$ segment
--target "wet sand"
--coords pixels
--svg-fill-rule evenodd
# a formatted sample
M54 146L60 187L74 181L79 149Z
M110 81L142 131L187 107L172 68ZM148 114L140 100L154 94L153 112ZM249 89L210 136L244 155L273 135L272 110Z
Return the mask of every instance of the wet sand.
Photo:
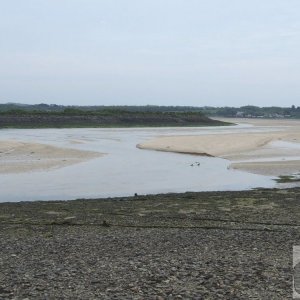
M249 132L244 134L240 133L215 134L211 134L192 136L174 136L160 137L137 145L138 148L182 153L192 153L202 155L213 156L227 159L232 162L232 167L254 173L265 175L276 175L291 174L299 171L300 143L300 121L296 120L281 120L233 119L232 122L250 124L257 127L261 126L266 127L270 127L270 130L266 130L258 133ZM281 141L291 143L290 145L286 144L285 147L277 147L275 143ZM278 158L283 158L279 165ZM255 162L258 159L266 161Z
M261 162L251 162L233 163L231 164L231 168L245 171L257 174L272 176L276 176L294 174L299 173L300 169L300 160L292 160L290 161L275 161L267 162L269 161Z
M0 173L17 173L40 170L46 170L54 168L59 168L82 162L97 157L102 156L103 154L96 152L65 148L56 147L49 145L37 143L28 143L6 140L8 141L0 141Z

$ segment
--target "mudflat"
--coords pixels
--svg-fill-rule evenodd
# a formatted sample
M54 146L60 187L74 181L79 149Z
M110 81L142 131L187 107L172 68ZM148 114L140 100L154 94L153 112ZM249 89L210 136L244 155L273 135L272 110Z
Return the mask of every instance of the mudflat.
M271 129L259 132L233 133L235 132L187 136L166 136L157 138L137 145L138 148L181 153L192 153L202 155L220 157L232 161L232 168L240 169L259 174L268 175L276 175L291 174L299 171L300 143L300 120L284 120L230 119L233 122L251 124L255 128L266 127ZM287 142L296 147L276 147L275 142ZM278 159L282 159L280 168L278 168Z
M0 173L13 173L26 172L40 170L47 170L47 169L63 167L81 162L94 158L102 156L103 154L91 151L83 151L75 149L57 147L45 144L33 143L29 143L7 140L5 141L0 141Z
M292 294L292 245L300 245L300 213L299 206L300 188L289 189L258 190L237 192L216 192L173 194L94 200L5 203L0 203L0 299L203 299L290 299Z

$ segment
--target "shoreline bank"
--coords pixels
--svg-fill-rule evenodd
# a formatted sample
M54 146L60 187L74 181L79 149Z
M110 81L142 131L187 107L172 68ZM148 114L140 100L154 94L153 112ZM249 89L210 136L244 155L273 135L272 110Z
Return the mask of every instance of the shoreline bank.
M141 299L193 299L197 297L230 299L234 298L243 299L255 298L278 299L288 299L292 292L292 246L300 244L300 213L299 206L300 188L279 190L278 189L235 192L209 192L139 196L126 198L41 202L1 203L0 226L0 270L0 298L7 299L42 298L95 299Z

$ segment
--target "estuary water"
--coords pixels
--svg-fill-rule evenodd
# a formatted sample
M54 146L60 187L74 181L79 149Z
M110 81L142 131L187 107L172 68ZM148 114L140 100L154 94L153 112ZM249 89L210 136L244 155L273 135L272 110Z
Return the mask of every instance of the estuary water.
M230 127L176 128L100 129L6 129L0 131L0 140L9 140L33 143L41 143L59 147L96 151L107 154L103 156L70 166L39 171L32 171L24 173L0 174L0 202L30 201L41 200L64 200L84 198L97 198L121 196L131 196L135 194L152 194L174 192L199 191L242 190L260 187L270 188L275 186L275 182L270 177L229 169L230 162L224 159L137 149L137 144L159 136L182 135L191 135L238 132L245 133L266 130L273 130L247 125L239 125Z

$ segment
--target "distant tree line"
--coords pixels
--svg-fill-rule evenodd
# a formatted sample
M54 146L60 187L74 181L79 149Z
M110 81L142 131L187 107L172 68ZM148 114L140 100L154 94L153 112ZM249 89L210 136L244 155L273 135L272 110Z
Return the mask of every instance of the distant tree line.
M200 112L203 110L199 107L185 106L158 106L154 105L138 106L126 106L128 105L120 106L117 105L113 106L106 106L102 105L94 106L67 106L52 104L44 104L44 103L33 105L29 105L13 103L8 103L6 104L0 104L0 112L5 112L14 110L27 111L31 112L35 111L58 112L77 112L90 111L88 112L95 111L117 111L140 112Z
M300 107L296 107L293 105L290 107L274 107L276 106L268 107L262 107L247 105L249 106L243 106L238 108L234 107L203 107L202 110L206 115L211 116L234 117L262 118L300 118Z
M85 107L85 110L80 107L63 107L53 110L51 106L44 109L47 106L32 106L31 108L14 106L0 112L0 128L85 128L89 127L93 128L122 127L152 127L175 126L219 126L232 125L230 123L212 119L206 116L203 112L198 110L192 111L180 110L182 111L166 110L148 111L144 109L127 110L123 107L106 107L98 108Z
M49 114L72 115L100 115L114 115L123 114L127 112L144 113L189 113L204 114L211 117L217 116L222 117L239 117L262 118L300 118L300 107L293 105L290 107L262 107L247 105L249 106L235 107L214 107L206 106L202 107L184 106L158 106L154 105L138 106L106 106L102 105L96 106L65 106L53 104L45 104L43 103L35 105L28 105L12 103L5 104L0 104L0 114L24 114L28 113L35 114Z

